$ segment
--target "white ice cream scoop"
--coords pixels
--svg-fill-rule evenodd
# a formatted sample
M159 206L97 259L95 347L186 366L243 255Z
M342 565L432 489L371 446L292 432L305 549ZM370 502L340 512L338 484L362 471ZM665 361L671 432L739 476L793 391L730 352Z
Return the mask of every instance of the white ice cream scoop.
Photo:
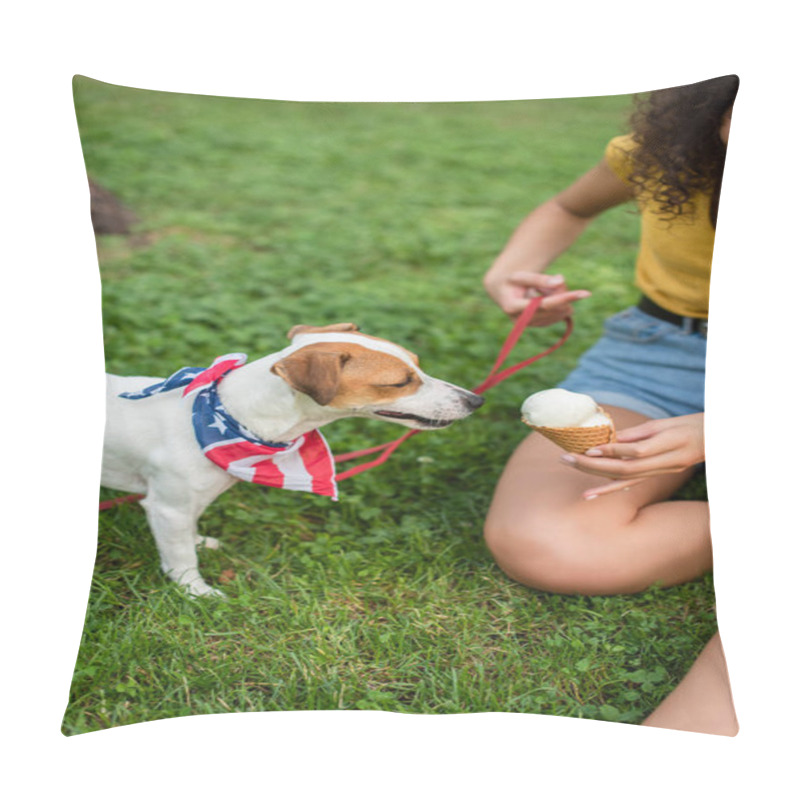
M528 425L539 427L550 427L554 428L607 426L612 423L591 396L558 388L541 391L530 396L523 403L521 411L523 418Z

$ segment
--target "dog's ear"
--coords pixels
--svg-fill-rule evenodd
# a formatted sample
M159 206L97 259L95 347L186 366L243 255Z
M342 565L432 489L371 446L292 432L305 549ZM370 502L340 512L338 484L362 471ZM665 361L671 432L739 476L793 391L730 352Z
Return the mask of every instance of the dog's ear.
M346 323L340 323L323 326L297 325L291 328L287 334L287 338L291 340L297 335L301 333L316 333L339 332L349 332L358 331L358 325L348 322Z
M350 358L349 354L317 350L311 346L302 348L279 361L271 367L271 371L283 379L294 389L309 396L318 404L324 406L332 401L338 391L343 364Z

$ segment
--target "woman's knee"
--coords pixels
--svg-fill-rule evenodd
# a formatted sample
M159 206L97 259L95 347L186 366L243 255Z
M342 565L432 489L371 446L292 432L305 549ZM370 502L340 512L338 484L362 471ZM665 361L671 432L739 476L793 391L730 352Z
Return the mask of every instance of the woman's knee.
M510 578L530 587L558 593L584 593L589 587L597 584L597 571L587 560L584 546L586 531L582 529L582 521L567 514L551 515L539 513L525 516L507 516L503 518L490 515L484 527L485 541L497 564Z

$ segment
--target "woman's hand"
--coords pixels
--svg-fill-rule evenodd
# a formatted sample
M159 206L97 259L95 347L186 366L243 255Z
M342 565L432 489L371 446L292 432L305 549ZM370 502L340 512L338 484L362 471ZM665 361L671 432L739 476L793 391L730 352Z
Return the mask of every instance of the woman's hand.
M561 460L588 474L610 479L614 482L586 490L583 494L584 499L590 499L634 486L652 476L681 472L704 461L704 414L700 413L673 418L654 420L617 432L617 441L591 449L582 455L572 454L562 456Z
M568 291L564 278L560 275L548 275L536 272L518 271L505 276L494 277L488 274L484 283L488 293L501 309L513 319L517 317L528 305L532 297L542 296L544 300L530 324L534 327L545 327L565 319L573 314L573 302L589 297L591 292L584 290Z
M534 296L541 295L545 299L530 324L534 327L547 326L571 316L573 312L572 303L591 296L586 290L569 291L562 276L544 274L557 258L569 248L597 215L610 208L633 199L633 189L618 177L605 161L601 161L567 188L534 209L517 228L484 277L484 288L503 311L514 319L520 314Z

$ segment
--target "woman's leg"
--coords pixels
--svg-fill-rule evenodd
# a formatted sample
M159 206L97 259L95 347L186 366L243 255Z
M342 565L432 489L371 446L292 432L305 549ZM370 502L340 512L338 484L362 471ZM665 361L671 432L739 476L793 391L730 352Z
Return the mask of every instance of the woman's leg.
M510 459L496 489L485 525L486 542L500 567L513 579L535 588L562 593L603 594L631 593L641 591L656 583L667 586L693 579L711 568L712 562L707 501L665 501L690 477L691 471L651 478L629 489L585 501L580 494L603 480L559 462L562 450L535 432L523 441ZM645 422L645 416L622 408L605 407L619 430Z
M647 726L732 736L736 735L739 728L733 704L725 658L718 632L713 636L682 681L673 691L642 724Z

